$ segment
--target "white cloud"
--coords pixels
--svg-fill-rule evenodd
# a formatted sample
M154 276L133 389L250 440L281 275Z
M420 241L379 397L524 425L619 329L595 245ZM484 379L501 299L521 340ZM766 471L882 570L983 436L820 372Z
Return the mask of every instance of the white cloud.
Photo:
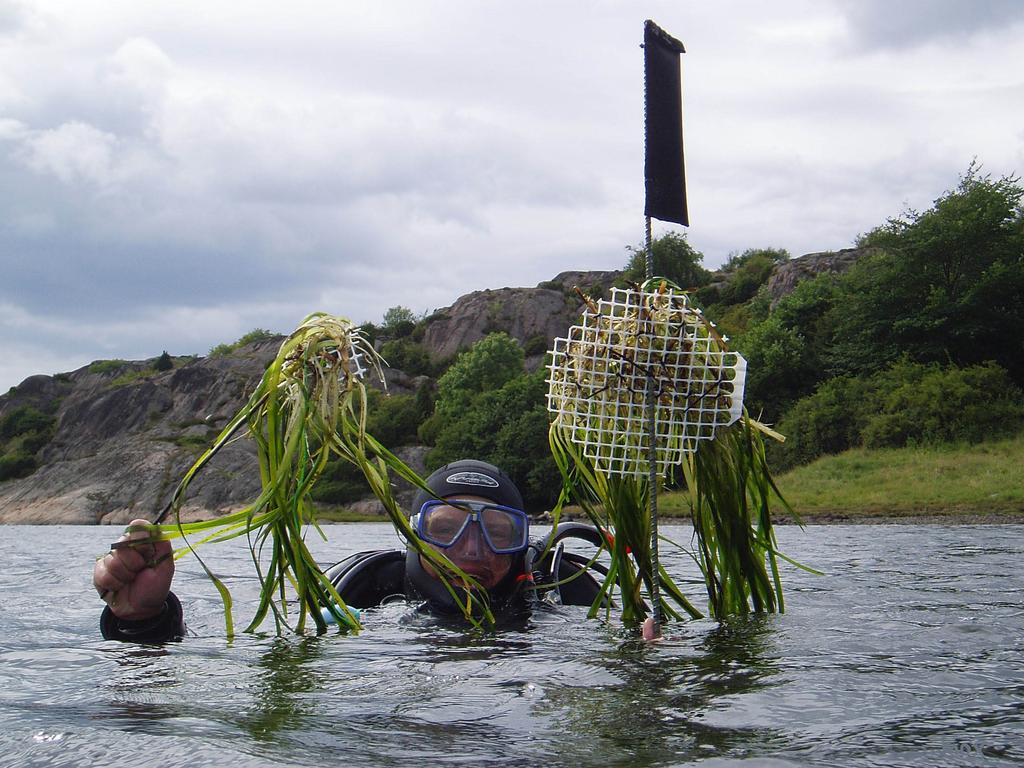
M113 164L117 146L117 137L82 122L74 121L62 125L55 129L40 131L23 140L23 159L30 168L39 173L51 173L66 184L81 182L91 183L103 187L114 181Z
M970 14L966 1L919 30L910 28L917 5L790 0L773 4L682 5L665 0L619 3L322 2L225 4L140 2L99 6L66 0L0 5L0 304L23 314L0 313L0 389L17 374L72 368L74 360L204 351L258 326L286 332L314 308L374 321L396 303L421 311L444 306L471 289L535 284L563 270L622 266L625 246L642 240L642 58L638 47L644 18L652 18L684 41L684 108L692 244L716 267L734 250L769 245L799 253L848 246L854 237L909 204L925 208L976 155L995 174L1016 171L1024 156L1022 76L1003 61L1024 60L1024 37L1013 32L1018 12L997 3ZM24 341L39 328L43 344Z
M21 121L8 118L0 118L0 141L5 140L9 141L14 140L19 141L25 138L28 134L28 129Z
M895 2L888 0L835 0L837 6L845 12L851 36L857 45L866 49L902 49L936 42L961 43L988 32L1005 32L1007 28L1024 22L1024 5L1017 0L986 0L979 2L968 0L902 0Z
M107 60L103 79L109 86L135 92L147 100L161 92L174 71L173 63L164 51L153 41L144 37L133 37L122 44Z

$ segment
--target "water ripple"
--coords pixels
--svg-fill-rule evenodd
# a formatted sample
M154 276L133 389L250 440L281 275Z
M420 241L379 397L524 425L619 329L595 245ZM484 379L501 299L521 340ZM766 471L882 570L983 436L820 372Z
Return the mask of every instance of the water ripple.
M663 642L649 646L619 628L584 619L579 608L540 612L521 625L486 634L432 620L399 603L366 612L367 630L357 636L279 638L263 633L225 640L220 599L193 561L182 561L176 585L186 602L192 638L158 648L103 642L97 632L98 604L88 582L92 559L109 543L112 528L18 529L0 547L4 553L5 635L0 662L0 765L305 766L342 761L351 765L407 766L411 761L442 766L572 765L833 766L965 766L1024 762L1024 578L1019 567L1024 548L1024 526L836 526L779 530L783 551L825 572L784 571L788 611L784 615L670 625ZM208 557L228 579L242 614L256 592L245 551L224 547ZM350 526L340 532L353 549L390 545L394 535L383 526ZM699 577L681 556L667 564L686 584ZM70 544L58 556L42 545L56 535ZM340 554L323 545L325 563Z

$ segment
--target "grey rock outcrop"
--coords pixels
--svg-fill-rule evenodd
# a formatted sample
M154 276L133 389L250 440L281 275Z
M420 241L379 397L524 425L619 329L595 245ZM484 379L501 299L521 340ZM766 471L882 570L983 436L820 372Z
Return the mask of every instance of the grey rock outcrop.
M181 477L243 405L280 347L281 337L256 342L225 355L177 360L172 371L155 372L154 360L131 362L103 361L64 375L30 377L0 399L0 418L24 405L56 416L53 438L37 455L40 467L27 477L0 482L0 523L123 524L137 517L154 519L169 501ZM502 330L523 342L543 337L545 349L577 319L582 305L572 286L588 291L609 286L619 272L567 272L537 287L477 292L460 298L453 306L436 313L423 342L437 359L448 358L493 330ZM208 518L240 509L259 495L260 483L254 443L244 435L223 448L190 484L182 519ZM414 393L425 380L394 369L384 369L390 393ZM399 455L422 475L426 448L414 446L398 449ZM410 503L413 489L396 482L396 494L403 504ZM372 499L360 504L369 512L382 513L379 503ZM537 366L542 354L532 358Z
M242 405L279 347L279 340L267 340L246 347L230 355L188 361L175 370L154 373L149 362L134 362L97 372L94 365L53 378L52 385L28 379L0 404L0 415L22 405L43 406L36 392L41 388L58 398L54 436L39 454L40 466L32 475L0 484L0 523L124 523L136 517L155 518L170 499L178 480ZM258 495L260 484L255 465L255 446L243 438L225 447L191 484L183 516L187 519L231 512Z
M429 320L423 343L434 358L440 360L448 359L492 332L503 331L524 344L533 339L543 339L545 349L549 348L553 339L562 334L577 320L582 310L582 302L573 289L577 287L585 291L595 288L606 289L622 273L616 272L574 272L562 272L552 280L531 288L506 288L473 292L460 298L450 307L438 311Z
M792 292L799 282L816 276L824 272L838 274L846 271L859 259L876 251L876 248L849 248L840 250L810 253L779 264L766 282L772 308L785 296Z

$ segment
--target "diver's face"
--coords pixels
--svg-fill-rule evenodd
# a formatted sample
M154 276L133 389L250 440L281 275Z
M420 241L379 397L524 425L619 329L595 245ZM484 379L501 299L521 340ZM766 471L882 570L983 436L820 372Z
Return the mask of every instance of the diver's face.
M470 521L460 538L450 547L442 548L428 542L427 545L448 557L456 566L475 579L486 589L492 589L504 579L511 569L514 555L508 554L497 554L492 551L485 539L479 522ZM492 499L480 496L458 494L444 498L448 500L477 501L494 503ZM421 556L421 562L424 568L431 576L438 578L436 570Z

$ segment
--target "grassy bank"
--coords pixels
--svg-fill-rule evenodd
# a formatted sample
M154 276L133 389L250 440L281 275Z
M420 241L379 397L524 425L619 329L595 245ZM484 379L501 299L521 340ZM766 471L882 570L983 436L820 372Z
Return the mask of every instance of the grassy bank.
M859 449L824 458L777 477L779 487L796 512L807 522L864 521L899 518L953 519L963 522L1024 521L1024 434L1014 438L973 445L953 445L936 447L868 450ZM666 514L687 515L685 497L678 493L662 495L658 505Z
M821 459L775 478L785 497L805 522L867 522L914 518L963 522L1024 522L1024 433L1015 438L978 444L917 448L864 450L858 449ZM340 507L322 507L318 513L319 522L356 522L387 521L383 516L357 513ZM659 513L665 517L689 517L685 494L676 492L659 495ZM565 518L582 518L582 510L569 506ZM787 522L784 515L775 515L778 522Z

